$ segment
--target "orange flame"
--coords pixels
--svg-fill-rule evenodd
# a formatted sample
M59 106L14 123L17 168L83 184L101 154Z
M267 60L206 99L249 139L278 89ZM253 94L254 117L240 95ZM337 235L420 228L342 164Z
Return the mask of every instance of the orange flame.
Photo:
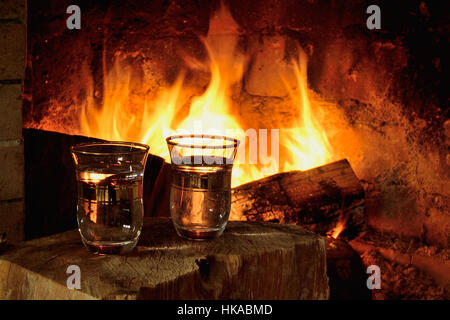
M211 79L207 88L202 95L192 97L192 93L184 85L183 72L171 87L161 89L156 98L151 98L144 93L135 94L136 90L130 68L117 61L111 71L105 75L103 102L101 107L95 106L93 85L89 97L83 106L80 120L81 134L109 140L136 141L150 145L150 152L170 161L165 139L169 135L177 133L197 133L200 126L203 134L211 130L234 130L237 140L246 141L245 131L240 122L230 97L230 88L241 80L246 64L246 57L237 51L238 26L227 9L223 6L211 19L208 34L203 41L209 55L209 63L205 66L210 71ZM307 61L306 56L302 51L299 60L292 63L292 67L296 76L297 87L290 90L290 97L297 107L298 118L293 121L293 127L280 129L279 134L280 152L279 156L273 152L275 146L271 144L271 155L265 158L260 156L257 164L237 162L233 170L232 187L283 171L294 170L303 170L322 165L331 160L332 156L330 145L322 127L313 115L313 106L308 96L306 69ZM185 56L186 64L196 68L205 64ZM259 148L269 145L268 136L259 136ZM240 146L247 149L250 147L244 143ZM183 112L187 104L189 108L188 112Z
M338 222L337 226L330 232L332 238L337 239L341 233L344 229L345 227L345 223L342 222Z
M305 170L325 164L331 160L331 147L325 133L313 115L310 101L308 97L307 82L307 58L304 52L300 48L300 65L295 60L293 63L298 86L296 92L290 94L294 101L298 101L298 107L301 113L301 118L296 120L296 128L292 130L292 134L285 142L287 149L292 152L292 156L286 160L285 170Z
M335 228L334 228L327 233L330 236L335 239L337 239L342 232L343 231L345 230L350 213L349 211L341 211L338 221Z

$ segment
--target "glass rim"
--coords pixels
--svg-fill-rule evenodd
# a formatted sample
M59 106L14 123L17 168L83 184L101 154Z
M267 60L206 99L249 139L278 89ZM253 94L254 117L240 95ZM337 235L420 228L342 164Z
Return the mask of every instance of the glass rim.
M70 149L73 153L77 154L90 155L97 155L101 156L110 155L127 155L137 153L148 153L150 147L145 144L135 142L119 141L99 141L97 142L87 142L76 144L77 145L72 145ZM79 150L82 148L97 147L100 146L118 146L134 148L134 149L128 151L106 152L93 151L83 150Z
M184 148L201 149L220 149L237 148L240 142L238 139L220 135L196 134L180 134L176 135L173 135L166 138L166 141L168 145L180 147ZM185 144L173 141L175 139L179 139L182 138L203 138L215 140L222 140L234 142L232 144L219 146L213 146L194 144L195 143L189 144Z

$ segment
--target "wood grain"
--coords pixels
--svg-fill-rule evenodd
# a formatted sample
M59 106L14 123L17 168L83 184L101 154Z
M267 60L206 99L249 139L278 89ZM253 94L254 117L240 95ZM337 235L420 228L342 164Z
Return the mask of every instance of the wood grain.
M280 299L327 299L329 295L328 280L326 273L325 241L320 237L297 226L255 222L229 222L223 236L211 241L199 242L188 241L177 236L169 218L146 218L140 241L132 253L125 256L105 256L92 254L82 246L79 233L75 230L22 243L0 255L0 299L7 299ZM66 271L69 265L78 265L81 270L81 290L66 289L67 276Z
M365 226L364 203L364 191L359 181L347 160L341 160L326 165L305 171L292 171L278 174L239 186L232 190L231 220L250 221L271 221L290 224L296 224L322 235L333 229L342 218L346 223L346 233L349 239L360 233Z

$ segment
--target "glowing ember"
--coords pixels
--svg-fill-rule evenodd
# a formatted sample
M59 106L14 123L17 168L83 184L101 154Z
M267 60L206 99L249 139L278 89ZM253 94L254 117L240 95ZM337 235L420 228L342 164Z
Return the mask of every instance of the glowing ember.
M349 212L341 212L336 227L328 232L327 234L332 237L332 238L337 239L342 232L343 230L344 232L349 216Z
M344 229L345 228L345 224L339 222L335 228L330 232L332 238L337 239L341 233Z

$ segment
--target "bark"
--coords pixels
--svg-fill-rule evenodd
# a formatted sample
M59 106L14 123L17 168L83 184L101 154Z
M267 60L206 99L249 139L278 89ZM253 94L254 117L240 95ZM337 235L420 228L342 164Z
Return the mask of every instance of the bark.
M234 188L232 194L231 219L249 221L270 221L289 224L298 224L316 233L324 235L335 227L340 221L346 224L345 233L348 238L353 238L362 231L365 226L364 207L364 191L359 181L347 160L343 160L305 171L294 171L278 174Z

